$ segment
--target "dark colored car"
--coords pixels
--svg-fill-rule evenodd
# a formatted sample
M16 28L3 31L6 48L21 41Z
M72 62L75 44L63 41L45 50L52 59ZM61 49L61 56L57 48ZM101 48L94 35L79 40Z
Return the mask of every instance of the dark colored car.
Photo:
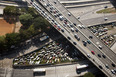
M101 65L98 66L100 67L98 68L103 69Z
M90 35L89 38L92 39L94 37Z
M101 55L99 53L98 56L99 57L101 58Z
M63 31L65 30L61 29L62 32L65 32Z
M105 58L107 57L103 54L102 57Z
M76 27L76 23L72 23L75 25Z
M77 45L77 43L75 42L72 43L75 45Z
M77 32L78 32L78 29L74 30Z
M72 39L70 37L66 37L70 40Z
M114 67L115 67L115 64L112 63L111 65Z

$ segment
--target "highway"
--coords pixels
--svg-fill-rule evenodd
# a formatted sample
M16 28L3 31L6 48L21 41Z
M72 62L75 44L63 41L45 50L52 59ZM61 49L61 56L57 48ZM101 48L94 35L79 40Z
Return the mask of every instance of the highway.
M36 2L26 1L30 4L37 10L38 10L38 12L50 22L53 26L54 27L65 37L77 48L86 56L87 56L88 53L91 57L91 58L86 57L88 58L91 61L108 76L111 77L116 77L116 74L112 74L111 70L114 69L116 68L111 65L111 63L114 63L115 65L116 62L114 57L116 57L116 54L115 54L107 47L96 37L86 28L82 27L82 29L77 26L77 24L83 25L81 24L83 23L79 22L71 13L71 16L68 15L68 10L66 10L64 6L57 1L55 1L56 3L52 0L46 1L43 0L39 2L39 4ZM74 31L71 31L71 27L65 26L64 25L64 21L63 23L62 16L64 20L65 19L68 19L67 24L70 24L75 23L76 25L75 27L74 24L72 28L75 30L78 29L78 32ZM50 14L50 9L53 9L59 13L61 13L61 16L60 17L56 17L54 13L55 12L51 13ZM87 44L87 46L84 46L82 41L88 41L86 40L90 40L91 44ZM100 57L99 58L97 54L101 54L102 56L102 54L106 55L106 58ZM75 33L80 39L80 41L76 41L78 40L74 37ZM98 46L98 43L103 47L101 51ZM46 7L46 5L47 4L48 4L49 2L50 6L54 6L50 8L48 7ZM105 64L108 64L109 69L108 70L105 66ZM90 35L93 36L93 39L90 39L88 38ZM91 51L94 51L95 53L95 55L92 54ZM108 55L114 55L112 57ZM47 17L51 17L50 19ZM45 8L43 8L44 6L45 6ZM39 8L40 10L37 9ZM41 6L41 10L40 8ZM96 43L97 41L97 45ZM110 54L109 53L110 51Z

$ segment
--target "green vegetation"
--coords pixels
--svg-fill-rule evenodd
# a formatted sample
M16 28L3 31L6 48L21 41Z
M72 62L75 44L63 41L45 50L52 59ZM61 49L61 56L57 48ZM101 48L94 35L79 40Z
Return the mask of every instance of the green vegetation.
M27 39L28 39L33 36L39 33L41 33L40 30L42 31L46 31L50 25L43 17L41 17L34 8L29 8L27 9L23 8L19 8L12 6L8 6L4 8L4 18L8 21L16 21L17 18L20 20L23 25L20 30L19 33L13 33L7 34L4 36L0 36L0 54L5 53L7 53L9 49L10 49L12 45L16 46L17 45L21 42L26 40Z
M16 15L19 15L19 9L14 6L6 6L4 10L4 14L7 15L14 15L12 16Z
M34 17L30 14L23 14L25 15L20 15L19 18L21 22L24 26L30 26L32 23L32 21Z
M108 8L104 9L96 12L99 13L116 13L116 9L114 8Z
M95 77L91 72L87 72L89 73L87 73L82 77Z

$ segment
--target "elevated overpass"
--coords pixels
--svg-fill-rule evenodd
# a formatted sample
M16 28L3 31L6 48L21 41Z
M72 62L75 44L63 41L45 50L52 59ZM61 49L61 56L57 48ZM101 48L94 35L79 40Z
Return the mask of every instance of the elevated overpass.
M78 49L94 64L103 72L109 77L116 77L116 73L115 75L113 71L115 69L116 61L115 59L116 55L114 52L103 43L102 42L102 41L98 39L95 35L91 33L91 31L87 28L78 20L71 14L70 13L61 3L58 2L60 1L54 0L40 0L37 2L33 2L29 0L26 1L39 12L44 18L50 22L53 27L57 30L69 41ZM92 43L91 44L87 44L86 47L83 42L88 40ZM79 41L76 37L75 39L75 37L76 34L80 39ZM60 14L60 16L56 16L56 14ZM90 40L89 36L93 36L92 37ZM99 46L99 45L102 46L102 50ZM91 56L89 57L88 58L88 53ZM101 56L100 58L98 55L99 53ZM106 65L107 63L108 67L107 69ZM90 53L93 51L94 51L94 53ZM49 4L48 5L48 6L45 5ZM53 12L50 11L52 10ZM65 24L67 25L64 25Z

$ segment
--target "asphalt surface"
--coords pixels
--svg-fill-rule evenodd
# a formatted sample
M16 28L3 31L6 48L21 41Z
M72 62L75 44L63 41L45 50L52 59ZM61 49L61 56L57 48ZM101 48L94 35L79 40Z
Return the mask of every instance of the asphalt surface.
M79 74L76 72L76 68L77 66L81 66L83 64L73 64L72 65L68 65L58 66L50 67L38 68L35 69L45 69L46 71L46 75L44 76L34 76L37 77L70 77L81 76L88 72L93 72L94 73L98 70L95 68L90 68L83 70L84 71ZM85 63L86 65L86 62Z
M47 14L48 14L58 22L59 25L60 23L60 28L65 30L63 31L65 32L61 32L58 28L56 29L60 31L59 32L67 38L68 35L71 39L72 40L69 40L72 44L80 50L81 50L81 51L86 57L86 54L90 54L91 58L89 60L91 61L98 67L102 66L103 69L101 69L107 76L112 77L116 77L116 75L112 74L111 71L113 69L115 68L110 64L114 62L115 65L116 61L115 61L116 53L115 55L113 51L112 51L106 46L96 37L86 28L85 29L81 29L78 27L76 26L72 28L77 29L79 30L78 34L77 32L72 32L70 29L70 28L62 26L63 24L63 22L59 20L59 18L52 17L54 16L48 12L50 9L48 8L45 9L44 7L43 9L41 5L39 5L36 3L37 6L41 7L46 13ZM82 24L72 15L70 16L67 14L68 12L57 0L55 5L53 0L48 0L50 1L40 1L41 4L45 5L45 3L49 3L49 2L61 13L63 17L68 18L66 19L70 22L69 23L75 22L74 23L78 24ZM91 44L87 44L87 45L85 48L83 45L82 40L88 40L88 39L93 43ZM97 55L98 54L105 54L107 58L105 58L105 59L101 57L100 59ZM74 36L74 34L76 34L82 39L79 41L77 41ZM98 43L97 45L96 42L99 42L100 45L104 47L102 49L101 51L98 47ZM94 39L89 39L88 36L91 35L92 35ZM105 64L108 64L109 65L109 69L108 70L105 66ZM94 51L95 53L95 55L92 54L91 51ZM33 6L34 7L36 8L38 7L35 7L35 5L34 3ZM79 45L75 45L74 42L77 44ZM55 23L51 24L54 25L54 24ZM28 2L30 3L29 0ZM50 20L49 22L51 23ZM49 10L47 11L45 11L47 10ZM113 56L110 56L111 55Z

